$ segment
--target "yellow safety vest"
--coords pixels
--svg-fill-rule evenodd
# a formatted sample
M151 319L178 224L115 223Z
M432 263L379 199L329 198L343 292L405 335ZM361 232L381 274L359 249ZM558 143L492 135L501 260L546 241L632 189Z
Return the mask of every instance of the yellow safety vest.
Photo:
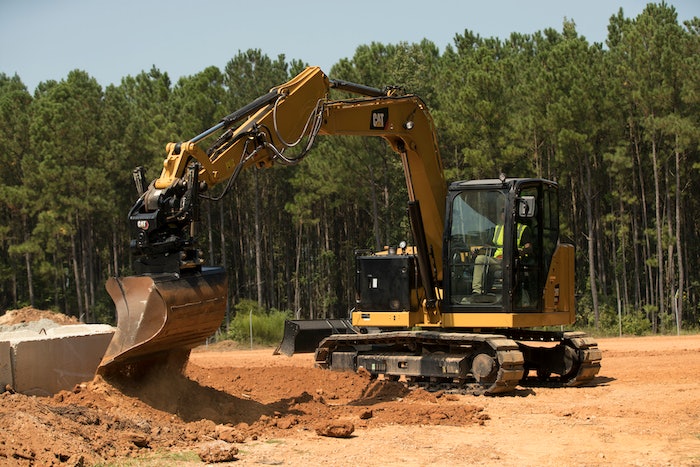
M503 225L497 225L494 234L492 243L497 247L494 253L494 257L503 257ZM521 240L526 227L524 224L517 224L517 240L518 246L520 246Z

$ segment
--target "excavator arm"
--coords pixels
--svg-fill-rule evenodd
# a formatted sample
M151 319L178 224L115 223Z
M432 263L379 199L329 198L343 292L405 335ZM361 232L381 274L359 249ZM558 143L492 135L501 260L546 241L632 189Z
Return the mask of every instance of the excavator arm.
M226 192L241 171L250 167L271 167L274 163L293 164L301 160L312 143L320 121L319 113L329 89L329 79L317 68L307 68L304 72L223 119L215 126L186 142L166 144L167 154L160 177L146 187L141 176L137 176L137 186L140 196L128 216L136 234L131 246L136 259L135 270L136 274L177 273L183 270L201 267L202 262L193 240L200 198L211 187L227 181ZM286 149L304 142L308 146L293 159L285 156ZM205 150L202 144L217 135L213 144Z
M433 289L442 279L442 246L447 186L444 178L442 162L439 153L434 124L426 106L421 99L413 95L388 95L371 98L331 101L324 105L324 122L318 134L333 135L374 136L382 137L401 158L410 203L421 208L422 222L413 222L414 237L423 237L417 230L424 230L425 244L419 247L419 253L425 253L424 261L429 261L430 274L423 277L424 283L431 284Z
M402 95L395 89L382 90L343 81L330 81L318 67L309 67L291 80L224 118L215 126L186 142L166 144L167 156L160 176L147 186L140 168L134 174L139 197L128 216L136 235L131 242L136 276L110 278L106 286L117 307L118 328L98 370L102 374L138 374L155 362L173 362L182 366L190 349L215 332L223 319L227 297L226 273L220 268L205 268L194 239L200 200L212 186L226 183L224 194L242 170L252 167L265 168L275 164L294 165L303 159L319 135L381 136L400 155L408 188L410 212L422 282L425 288L429 307L434 307L442 275L442 232L444 224L446 187L432 119L423 101L414 95ZM331 100L329 96L331 88L360 95L353 99ZM215 137L215 141L205 150L202 143Z

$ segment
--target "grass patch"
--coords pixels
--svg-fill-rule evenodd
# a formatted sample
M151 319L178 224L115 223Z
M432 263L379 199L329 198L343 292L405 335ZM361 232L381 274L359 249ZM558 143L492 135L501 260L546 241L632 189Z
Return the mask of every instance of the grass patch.
M264 441L267 444L284 444L284 440L278 439L269 439Z
M183 466L195 464L202 464L198 454L193 451L158 451L152 453L134 458L122 459L113 462L99 463L95 467L164 467L181 465Z

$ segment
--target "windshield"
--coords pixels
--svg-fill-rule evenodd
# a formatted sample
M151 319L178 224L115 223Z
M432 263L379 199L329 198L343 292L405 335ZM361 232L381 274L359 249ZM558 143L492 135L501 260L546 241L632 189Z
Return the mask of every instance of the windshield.
M506 195L501 191L464 191L454 198L452 216L452 228L451 235L460 237L469 244L475 244L482 245L491 239L490 235L497 224L502 224L501 216L505 205Z
M476 190L465 190L454 198L452 206L452 222L450 236L449 261L451 288L451 300L453 304L467 305L472 304L501 304L503 292L501 266L504 243L504 209L506 205L506 192L501 190L480 191Z

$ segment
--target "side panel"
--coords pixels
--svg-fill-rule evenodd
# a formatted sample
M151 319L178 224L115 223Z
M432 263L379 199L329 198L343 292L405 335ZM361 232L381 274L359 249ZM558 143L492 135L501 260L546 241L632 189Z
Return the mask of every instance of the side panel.
M417 312L388 312L384 311L380 312L372 312L356 311L352 313L352 325L359 327L399 328L405 328L414 326L422 323L422 314Z
M360 255L356 257L356 297L355 310L352 314L352 325L360 327L403 328L429 324L436 313L427 313L422 305L425 299L418 269L416 256L412 254L379 254L377 255Z
M551 262L544 291L545 312L557 312L568 313L569 317L569 322L564 324L572 324L575 320L575 287L574 282L575 260L575 250L573 245L567 244L559 244Z
M390 256L356 256L356 301L357 309L364 311L379 311L394 312L416 310L418 306L418 299L416 287L417 280L416 275L416 261L413 255L392 255Z
M570 312L528 312L516 313L494 312L459 312L457 313L443 313L442 315L444 328L515 328L566 325L571 323Z

